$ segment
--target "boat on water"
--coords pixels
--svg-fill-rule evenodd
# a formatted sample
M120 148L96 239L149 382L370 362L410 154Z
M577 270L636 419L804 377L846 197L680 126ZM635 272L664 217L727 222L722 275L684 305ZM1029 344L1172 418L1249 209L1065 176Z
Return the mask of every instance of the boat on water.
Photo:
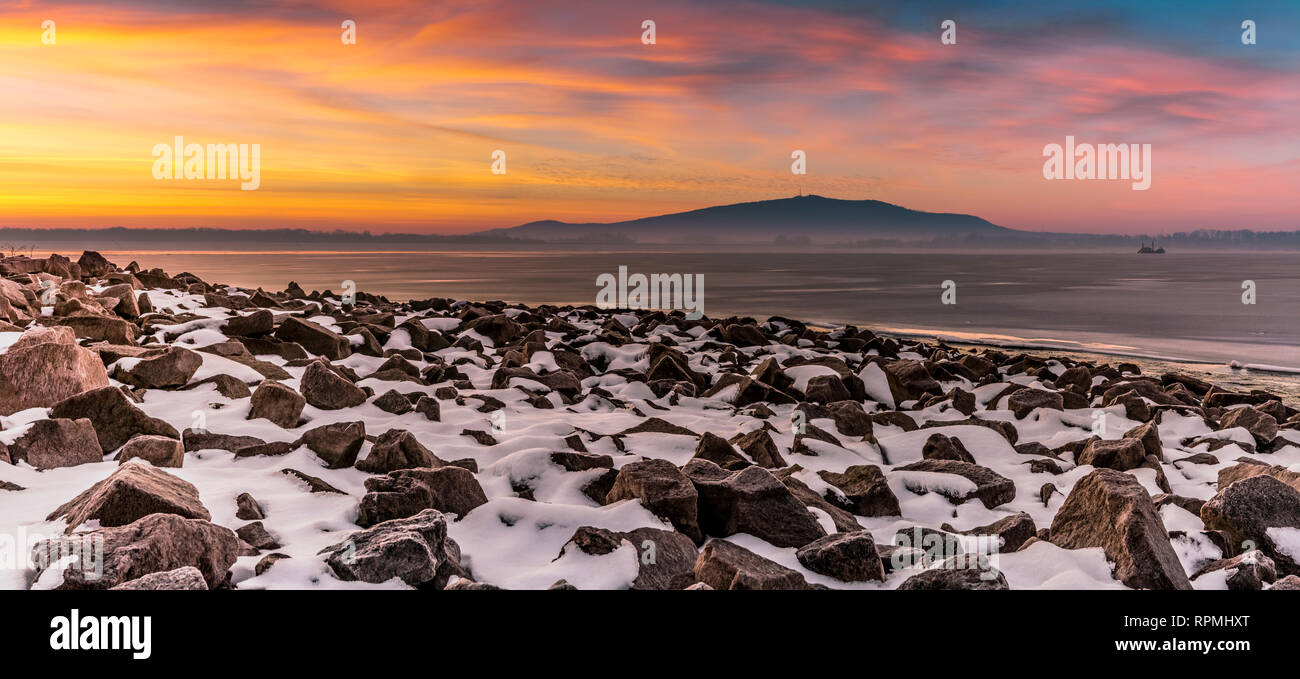
M1148 246L1145 242L1142 242L1140 249L1136 252L1139 254L1165 254L1165 251L1163 247L1156 247L1155 241L1153 240L1152 244Z

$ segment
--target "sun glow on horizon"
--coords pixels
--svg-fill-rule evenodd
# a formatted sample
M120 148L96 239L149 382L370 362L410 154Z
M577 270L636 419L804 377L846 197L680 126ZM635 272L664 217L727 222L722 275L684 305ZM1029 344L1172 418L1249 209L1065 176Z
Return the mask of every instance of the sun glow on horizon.
M131 0L110 6L31 2L0 8L0 227L68 228L137 227L297 228L404 233L464 233L546 219L605 222L803 193L882 200L918 210L969 213L1015 229L1127 233L1204 228L1300 229L1294 196L1300 181L1300 89L1295 87L1295 53L1194 51L1103 34L1009 41L996 21L961 15L959 44L940 45L938 19L908 22L817 7L782 7L760 2L670 2L637 9L584 0L559 9L512 1L429 3L379 0L358 11L345 3L315 0L272 11ZM1132 192L1124 183L1043 181L1041 150L1069 134L1091 142L1152 144L1156 169L1150 191ZM198 144L261 144L260 188L247 192L228 180L155 181L153 146L180 135ZM791 149L808 151L808 175L794 178L789 171ZM642 13L657 17L657 44L640 44ZM342 19L357 20L357 44L341 44ZM508 154L508 173L491 173L491 153L499 148ZM42 44L44 20L57 22L57 43Z

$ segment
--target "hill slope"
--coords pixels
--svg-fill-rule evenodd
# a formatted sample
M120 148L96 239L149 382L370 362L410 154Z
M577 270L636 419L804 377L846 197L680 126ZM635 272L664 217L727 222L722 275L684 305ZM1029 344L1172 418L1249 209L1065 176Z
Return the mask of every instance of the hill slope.
M971 215L921 212L876 200L840 200L811 195L798 197L727 205L611 223L569 223L551 220L533 222L515 227L481 232L477 235L506 236L550 241L597 240L631 240L639 242L681 242L695 239L726 242L771 242L777 239L788 240L840 241L882 238L906 240L977 234L987 236L1011 235L1016 232Z

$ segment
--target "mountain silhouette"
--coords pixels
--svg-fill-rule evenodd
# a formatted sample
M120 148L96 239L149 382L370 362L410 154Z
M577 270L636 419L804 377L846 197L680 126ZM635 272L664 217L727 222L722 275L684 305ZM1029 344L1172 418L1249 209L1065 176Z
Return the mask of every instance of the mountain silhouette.
M921 239L926 240L947 236L998 236L1015 234L1015 230L995 225L979 217L963 214L923 212L876 200L845 200L809 195L790 198L733 204L610 223L570 223L552 220L537 221L514 227L478 232L482 236L502 236L549 241L629 240L643 243L688 241L698 239L721 242L760 242L812 240L850 240L884 238L899 240Z

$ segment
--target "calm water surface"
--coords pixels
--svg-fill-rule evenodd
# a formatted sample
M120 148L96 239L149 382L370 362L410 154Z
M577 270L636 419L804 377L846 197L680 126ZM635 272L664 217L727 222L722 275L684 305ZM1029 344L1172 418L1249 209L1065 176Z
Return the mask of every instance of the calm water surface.
M1298 379L1282 374L1260 375L1258 367L1300 370L1300 253L1173 253L1157 256L1122 253L1017 253L1013 254L697 252L675 253L642 251L238 252L188 252L104 251L120 266L135 258L144 267L161 267L173 274L188 270L209 281L280 290L292 279L306 289L341 289L343 280L355 280L358 289L396 299L422 298L497 299L527 303L595 303L597 275L617 272L620 265L639 273L689 273L704 276L704 311L711 316L739 314L764 319L774 314L830 324L849 323L881 330L979 342L1142 357L1156 361L1188 362L1227 376L1290 385ZM956 305L941 304L942 282L956 283ZM1243 281L1254 281L1256 304L1243 304ZM1258 368L1247 373L1226 367L1233 361Z

